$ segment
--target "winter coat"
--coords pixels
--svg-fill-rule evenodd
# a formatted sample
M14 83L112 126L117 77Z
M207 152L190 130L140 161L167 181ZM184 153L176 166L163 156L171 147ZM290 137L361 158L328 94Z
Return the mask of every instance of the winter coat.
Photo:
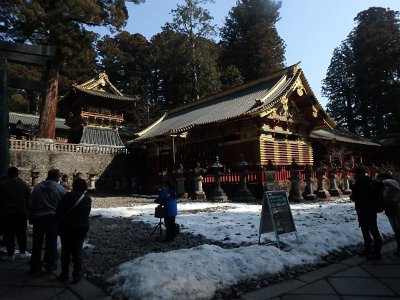
M384 205L385 213L387 216L391 216L398 215L400 218L400 190L393 188L389 186L385 191L384 194Z
M70 210L83 194L80 192L76 192L72 191L65 194L61 200L56 210L56 219L59 225L59 232L61 233L66 231L73 232L75 231L86 232L89 230L89 216L91 209L91 198L85 194L83 198L78 205L74 207L70 212Z
M29 205L30 189L28 185L20 178L16 177L17 178L6 178L0 182L0 193L1 197L0 204L0 214L5 215L27 214Z
M175 190L163 189L165 190L162 190L159 196L160 205L165 206L166 212L165 210L166 216L176 216L177 214L177 203L176 194Z
M33 190L31 196L30 212L29 214L30 218L42 217L44 216L55 215L56 209L65 193L65 189L57 182L53 180L46 180L36 185Z
M358 213L369 213L376 212L375 203L376 202L375 195L376 195L374 186L373 182L370 178L365 176L359 179L353 184L352 189L352 193L350 199L355 202L355 208Z

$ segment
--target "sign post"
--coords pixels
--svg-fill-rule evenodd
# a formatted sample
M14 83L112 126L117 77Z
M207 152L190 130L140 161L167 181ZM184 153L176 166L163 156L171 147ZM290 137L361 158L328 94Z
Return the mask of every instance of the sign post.
M285 191L266 191L264 194L262 208L259 231L259 243L260 245L261 234L264 233L275 232L276 240L279 249L280 249L279 236L289 234L294 232L296 236L297 243L299 243L297 233L294 222L289 203L287 196Z

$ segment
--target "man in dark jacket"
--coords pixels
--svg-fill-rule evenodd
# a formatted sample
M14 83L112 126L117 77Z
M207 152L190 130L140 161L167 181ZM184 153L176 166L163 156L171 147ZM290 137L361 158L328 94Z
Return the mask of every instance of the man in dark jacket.
M29 217L33 225L33 230L32 253L30 274L35 275L40 274L42 263L42 246L45 238L45 246L44 265L48 272L56 270L57 266L57 231L55 217L56 209L66 190L59 184L60 177L60 171L57 169L52 169L48 171L48 176L46 180L40 183L35 186L31 196L31 203Z
M376 260L382 258L380 253L382 244L381 236L377 226L377 220L376 203L377 199L375 199L376 194L374 184L370 178L366 174L365 168L355 168L354 173L355 183L352 187L352 194L350 197L355 203L355 207L357 214L364 241L364 251L359 254L362 256L367 256L368 259ZM373 238L373 248L372 245L371 234Z
M8 256L6 259L11 261L15 259L14 253L15 251L15 237L16 237L20 253L19 256L22 259L26 259L30 258L30 254L26 251L27 241L26 233L27 225L27 214L29 203L30 190L28 185L24 181L19 178L19 170L15 167L9 167L7 174L7 178L0 182L0 194L2 198L0 205L0 218L3 226L4 234L4 243L6 247Z
M89 229L89 216L91 209L91 198L85 194L87 190L87 183L84 179L78 178L74 180L72 187L73 191L65 194L56 210L56 218L59 224L59 232L61 240L62 249L61 250L61 267L62 271L58 278L61 281L65 281L69 279L69 267L71 258L72 256L73 268L72 276L73 278L73 283L77 283L81 280L82 258L82 250L84 239Z

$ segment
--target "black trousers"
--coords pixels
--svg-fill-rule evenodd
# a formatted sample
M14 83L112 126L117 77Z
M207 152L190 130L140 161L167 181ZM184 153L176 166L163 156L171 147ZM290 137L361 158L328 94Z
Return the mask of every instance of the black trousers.
M82 249L84 240L87 232L73 231L60 231L61 244L62 248L61 249L61 268L63 276L69 276L69 268L72 257L73 268L72 277L75 279L80 279L81 275L82 265Z
M376 212L372 211L357 211L359 223L361 229L364 241L365 249L366 253L380 254L382 243L381 235L377 226L377 216ZM372 245L372 237L373 239L373 248Z
M41 217L37 217L32 220L33 224L32 256L31 257L31 271L40 271L42 266L42 253L43 241L45 241L45 248L44 257L43 261L48 272L57 269L57 259L58 255L57 248L57 231L55 219L54 215L49 215Z
M11 215L2 215L2 221L4 233L3 241L7 250L7 254L10 256L14 254L15 250L15 237L16 237L20 253L25 253L27 244L27 238L26 234L27 224L27 218L26 214L15 214Z
M175 216L165 216L164 218L166 230L166 239L171 241L174 240L175 234Z

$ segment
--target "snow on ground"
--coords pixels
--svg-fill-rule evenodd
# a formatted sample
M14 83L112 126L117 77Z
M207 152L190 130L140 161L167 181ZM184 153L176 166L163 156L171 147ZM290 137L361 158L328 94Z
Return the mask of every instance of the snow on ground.
M316 262L331 251L363 242L353 203L348 199L328 201L309 204L290 204L298 236L299 244L297 244L295 233L279 237L287 246L283 251L272 245L266 245L267 240L275 240L275 233L262 234L262 244L258 246L258 234L261 211L261 205L254 205L231 203L182 203L177 207L183 214L178 214L176 222L181 224L181 230L195 235L200 234L210 239L240 244L244 242L254 244L233 249L226 249L213 245L204 245L190 249L183 249L161 253L151 253L120 265L117 273L109 278L108 282L114 286L114 290L130 299L210 299L217 290L234 284L244 279L269 273L273 274L278 273L285 268ZM157 223L153 215L156 204L135 207L104 209L93 209L92 214L104 217L134 217L134 221L142 221L152 224ZM385 214L378 214L378 223L381 234L393 234ZM211 212L201 212L191 213L190 211L203 209L207 207L221 208ZM227 206L231 208L221 209Z

